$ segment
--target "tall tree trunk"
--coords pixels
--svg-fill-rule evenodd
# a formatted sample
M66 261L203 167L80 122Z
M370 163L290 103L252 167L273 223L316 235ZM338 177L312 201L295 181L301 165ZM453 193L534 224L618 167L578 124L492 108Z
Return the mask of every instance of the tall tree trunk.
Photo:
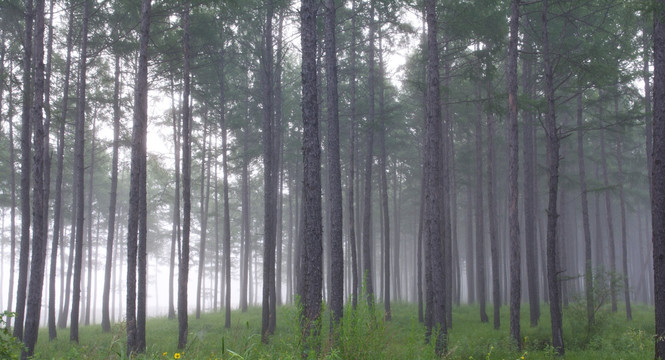
M626 316L628 320L632 320L632 316L629 281L628 264L627 228L626 219L626 208L624 193L623 180L624 176L623 171L623 167L622 134L624 130L622 127L617 135L617 145L616 152L619 181L619 193L621 217L621 235L622 257L623 287L624 297L624 301L626 309ZM618 96L615 100L615 109L618 110Z
M610 272L611 276L616 275L616 257L613 216L612 215L612 206L610 197L609 184L605 144L605 129L600 129L601 165L604 186L606 190L604 191L605 205L608 234L608 240ZM617 312L617 302L616 285L615 281L610 280L610 293L612 312ZM602 103L599 108L599 116L602 122L604 120L604 113Z
M557 220L558 216L557 209L559 165L559 139L555 116L555 112L553 76L553 67L551 59L548 26L548 0L544 0L542 11L542 31L545 86L544 90L548 106L545 116L545 127L547 139L546 143L547 152L548 186L547 231L547 267L551 322L552 336L552 344L559 355L564 355L564 346L562 330L562 316L559 291L559 276L557 266Z
M222 150L223 158L222 162L223 180L223 199L224 203L223 234L224 273L225 279L225 328L231 328L231 253L230 243L231 239L230 222L229 190L228 181L228 162L227 139L227 130L225 114L225 104L226 100L224 82L224 48L222 48L220 55L220 79L220 126L222 134Z
M440 192L441 170L438 158L440 154L441 116L439 81L439 58L437 38L437 25L436 2L432 0L426 0L425 5L426 10L428 63L427 68L427 118L425 124L424 158L423 171L425 195L424 218L424 236L426 259L427 305L427 311L431 314L426 322L428 340L433 329L438 329L438 334L435 346L436 353L440 356L446 352L447 346L447 328L445 308L445 278L450 275L445 273L443 260L444 254L443 243L441 239L441 210Z
M359 287L357 247L356 243L355 210L354 200L355 164L356 108L356 11L357 5L355 0L352 0L352 16L351 20L352 24L350 56L350 97L349 101L350 121L350 138L349 161L348 207L349 219L348 223L349 231L349 245L351 252L352 290L352 308L355 309L357 305Z
M511 0L509 55L507 75L509 116L508 122L509 172L509 192L508 196L510 252L510 329L511 337L518 350L522 350L522 342L520 328L521 282L521 246L520 241L518 204L519 198L518 176L519 172L519 159L518 106L517 101L518 79L517 71L518 57L517 51L520 10L519 12L520 0Z
M25 31L23 61L23 93L21 139L21 177L20 181L21 191L21 241L19 259L19 271L15 322L13 336L21 340L23 339L24 321L28 279L28 271L30 251L30 228L31 216L30 212L31 148L30 144L31 126L31 113L32 91L31 86L33 27L33 0L27 0L25 6Z
M92 237L93 217L92 207L93 201L93 186L95 157L96 131L96 123L97 117L93 115L92 127L92 131L91 135L92 141L90 152L90 157L88 187L88 208L87 241L88 245L87 254L88 258L87 263L87 281L86 300L84 324L89 326L90 322L91 303L92 293L92 272L93 264L92 259L93 241Z
M178 253L180 253L181 243L180 208L180 182L181 178L180 163L181 148L180 143L180 134L181 126L177 111L175 104L174 85L173 72L170 77L171 104L174 148L174 154L175 158L174 165L175 169L174 178L175 185L173 211L173 220L171 248L169 266L169 300L168 319L175 319L174 278L176 250L176 243L178 248Z
M310 350L318 353L319 345L312 349L308 349L312 341L317 338L320 331L320 324L322 293L322 221L320 159L319 125L317 107L317 87L316 54L317 41L316 34L316 18L317 6L315 0L302 0L300 14L301 22L302 70L303 153L303 238L301 263L302 287L301 295L303 307L303 335L306 346L302 355L306 359Z
M196 319L200 319L202 295L203 279L205 265L205 258L207 234L208 203L209 195L210 163L208 163L208 171L206 174L206 157L209 149L206 146L206 142L208 134L207 114L203 114L203 129L201 165L200 202L200 225L199 262L197 278L196 303L196 308L195 315ZM206 176L208 180L207 194L206 191ZM207 112L206 108L203 112Z
M262 320L262 342L267 343L269 335L273 333L275 318L275 251L276 236L277 182L276 160L277 154L275 147L273 101L274 103L273 65L273 47L272 24L274 12L273 3L269 1L267 5L263 38L264 44L262 60L263 112L263 118L262 131L263 139L264 189L264 238L263 281Z
M496 159L494 137L496 133L495 124L495 118L492 113L488 113L487 118L487 128L488 132L487 141L487 171L488 189L487 196L488 204L490 248L491 255L492 285L493 315L493 323L494 329L500 329L500 323L501 291L500 278L500 269L499 262L502 256L499 249L498 228L498 219L496 199L496 173L495 169ZM489 95L490 86L488 86L488 97Z
M584 156L583 115L583 95L581 91L577 96L577 146L578 164L580 180L582 215L584 239L585 257L585 268L584 273L586 306L587 316L587 323L590 328L594 322L594 309L593 286L591 239L587 192L587 185L586 181Z
M26 359L34 354L34 347L37 342L40 316L46 251L46 226L45 209L49 206L44 197L48 184L44 183L44 171L46 167L46 160L48 143L44 138L49 135L45 132L43 117L45 83L44 85L44 47L45 7L44 0L37 0L35 6L35 24L33 44L33 63L34 69L32 106L30 116L34 130L33 145L34 156L33 169L33 205L32 252L30 274L30 281L25 320L25 332L23 338L25 346L21 355L21 359Z
M538 325L540 314L540 288L538 267L538 254L537 250L538 240L536 228L537 223L536 210L536 182L535 171L536 167L534 115L531 111L524 109L522 113L524 126L523 133L524 183L524 223L526 266L530 317L530 326L534 327ZM523 84L524 92L528 99L533 99L535 91L533 71L534 56L525 55L523 62ZM531 39L526 31L524 45L526 54L532 51L533 47Z
M655 330L655 359L665 358L665 23L663 19L665 12L662 7L665 3L661 0L658 4L657 10L654 14L654 78L653 86L654 90L653 97L653 131L652 193L651 207L652 211L652 230L654 277Z
M283 156L284 152L283 145L284 132L282 128L282 72L284 57L283 43L284 20L284 11L279 11L278 22L277 53L278 58L275 64L274 99L275 102L274 107L275 112L274 117L274 134L276 158L275 170L276 174L275 183L276 181L278 203L277 204L276 243L275 295L276 297L275 310L277 305L281 306L283 302L282 297L283 230L283 185L284 181ZM271 325L275 325L274 321ZM274 333L274 326L272 330Z
M390 225L388 199L387 168L387 160L385 140L387 130L385 110L385 86L383 85L385 77L384 69L382 39L383 35L379 28L379 68L380 78L379 103L381 123L379 134L380 152L379 159L381 196L381 204L383 219L383 230L384 242L383 246L384 250L382 255L384 268L383 272L384 278L382 279L383 285L383 298L385 313L385 320L391 320L390 291Z
M486 303L486 282L485 259L484 222L484 213L482 183L482 175L483 171L482 164L482 145L483 141L482 134L482 104L477 104L477 120L475 126L476 139L475 140L476 162L476 187L475 191L476 195L475 207L476 243L476 272L478 299L480 307L480 316L481 322L488 322L488 318L485 307ZM480 102L481 96L480 85L478 85L478 99Z
M69 91L69 84L71 64L71 57L73 30L73 6L69 13L69 26L67 34L67 48L65 69L63 87L63 95L61 107L61 116L59 126L59 131L57 149L57 171L55 189L54 218L53 236L52 240L49 279L49 312L48 317L49 339L53 340L57 337L56 322L56 310L55 306L56 298L56 276L57 252L62 226L62 191L64 159L65 127L68 109ZM64 283L64 278L61 278L61 284ZM61 295L61 307L62 305L62 293Z
M143 0L141 12L140 45L134 107L130 183L128 223L127 252L128 264L127 269L127 355L145 352L146 272L147 259L146 248L147 217L146 210L146 151L147 129L147 106L148 84L147 76L148 68L148 47L151 5L149 0Z
M369 89L369 106L367 130L367 150L365 166L366 167L365 174L363 214L363 245L362 250L363 254L363 277L369 305L373 307L374 299L374 295L371 254L372 248L371 232L372 188L373 138L373 132L375 113L375 76L374 71L375 62L374 39L375 33L374 26L374 0L370 0L369 39L368 61L369 65L368 85Z
M182 130L183 146L183 233L181 256L179 260L178 289L178 318L179 322L178 349L184 349L187 343L188 327L187 302L189 265L191 212L191 148L190 129L191 125L190 96L190 46L189 42L190 32L189 14L190 8L190 4L187 0L184 5L184 9L182 17L183 29L183 51L184 55L183 78L183 99L182 114L183 126Z
M84 197L84 147L85 125L87 58L88 24L91 4L89 0L84 0L84 13L81 39L82 39L80 51L79 80L77 110L77 117L75 135L75 173L76 209L75 251L73 288L70 337L70 341L78 344L79 338L78 330L79 326L80 300L82 271L83 241L84 209L85 198Z
M473 211L473 190L471 186L467 185L466 197L467 201L466 207L467 211L467 237L465 266L466 270L467 281L468 303L471 304L475 303L475 275L474 256Z
M331 263L330 270L331 274L330 293L330 306L334 322L339 322L343 314L344 288L343 284L344 276L342 194L339 134L339 111L336 42L335 36L336 24L336 6L334 0L325 0L325 49L327 116L328 133L327 138L328 171L330 210L330 243Z
M114 92L113 99L113 121L114 131L113 146L111 184L108 224L106 253L102 311L102 332L110 332L110 325L109 306L110 294L111 276L113 260L113 248L115 224L117 195L118 169L119 136L120 126L120 118L121 116L119 98L120 90L120 56L116 53L115 58Z
M7 116L9 125L9 163L11 164L10 169L11 206L10 211L10 240L9 279L8 298L7 309L12 309L13 304L14 286L16 247L16 209L17 205L16 192L16 174L14 140L13 107L13 93L11 85L8 92L8 112ZM9 329L11 326L11 318L6 318L6 325Z

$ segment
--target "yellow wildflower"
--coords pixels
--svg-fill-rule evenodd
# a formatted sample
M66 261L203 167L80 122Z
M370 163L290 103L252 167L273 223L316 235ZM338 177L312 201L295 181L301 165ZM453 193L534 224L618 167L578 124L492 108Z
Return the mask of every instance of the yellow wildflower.
M175 353L174 355L174 359L180 359L181 355L180 353Z
M166 353L165 351L162 355L163 357L164 355L164 357L168 355L167 351Z

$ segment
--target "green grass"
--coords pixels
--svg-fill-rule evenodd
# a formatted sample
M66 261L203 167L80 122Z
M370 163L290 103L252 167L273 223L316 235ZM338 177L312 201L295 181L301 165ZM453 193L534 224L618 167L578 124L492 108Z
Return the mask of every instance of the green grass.
M302 350L295 306L282 306L277 311L277 331L267 345L260 342L261 308L250 308L247 313L232 312L232 329L223 329L224 317L222 313L203 314L199 320L190 315L188 345L184 352L176 350L178 321L159 318L147 320L147 352L138 359L174 359L174 354L179 353L181 359L298 359ZM424 344L424 328L417 320L417 307L412 304L393 303L392 322L383 322L383 305L378 303L373 313L365 304L354 314L347 309L342 325L337 330L337 341L333 344L329 339L329 325L325 320L322 328L321 345L323 359L435 359L433 346ZM653 359L653 308L635 306L633 310L634 321L626 322L624 312L614 314L603 310L596 328L590 331L586 328L584 316L579 316L577 308L572 306L564 310L564 336L566 347L565 359ZM538 327L529 327L528 306L522 306L522 331L524 351L519 353L511 349L508 333L508 307L502 308L501 330L494 330L492 323L480 323L478 306L463 306L454 308L452 328L449 332L449 351L445 359L530 359L555 359L550 343L549 312L546 304L541 307L541 321ZM124 359L126 333L122 324L116 324L110 333L102 333L100 326L84 326L80 328L80 345L70 344L68 330L59 331L57 340L49 343L46 329L42 329L35 352L35 359Z

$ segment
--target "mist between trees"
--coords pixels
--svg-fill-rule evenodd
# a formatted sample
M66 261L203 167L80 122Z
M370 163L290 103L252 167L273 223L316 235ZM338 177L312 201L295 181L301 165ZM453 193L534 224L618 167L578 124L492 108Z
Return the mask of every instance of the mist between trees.
M160 1L28 0L2 2L0 14L0 245L0 308L16 312L9 327L27 346L24 356L32 355L39 326L48 326L51 340L60 328L72 326L71 341L78 342L78 324L100 324L108 332L112 323L127 321L127 354L145 351L145 317L179 318L178 347L187 346L188 314L226 310L226 327L230 327L231 308L263 307L262 340L267 342L282 319L276 319L276 306L300 301L304 336L320 333L321 302L327 303L335 322L343 318L343 304L357 304L363 282L370 306L383 306L386 321L391 319L391 301L418 303L417 319L425 322L427 341L437 328L436 351L445 352L447 328L454 324L453 306L479 303L479 321L491 321L486 309L491 304L494 328L509 329L516 348L521 347L519 305L528 303L530 326L538 326L541 311L551 311L553 349L564 354L560 307L583 300L589 325L603 304L631 319L631 303L662 304L662 275L654 277L654 258L663 251L662 223L650 219L662 206L658 164L663 85L658 79L662 41L661 8L637 1L494 0L478 2L360 0L338 1ZM509 303L510 324L500 324L500 305ZM657 335L665 331L665 321L656 322ZM656 356L665 356L660 336ZM401 67L390 62L403 54Z

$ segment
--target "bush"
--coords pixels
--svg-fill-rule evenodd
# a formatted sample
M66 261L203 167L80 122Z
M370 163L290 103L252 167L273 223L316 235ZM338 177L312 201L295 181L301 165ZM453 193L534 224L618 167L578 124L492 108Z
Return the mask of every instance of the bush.
M16 338L11 335L9 328L6 327L6 319L16 316L13 312L7 311L2 312L4 313L0 313L0 327L2 328L0 331L0 358L5 359L18 359L20 356L24 348L23 344Z

